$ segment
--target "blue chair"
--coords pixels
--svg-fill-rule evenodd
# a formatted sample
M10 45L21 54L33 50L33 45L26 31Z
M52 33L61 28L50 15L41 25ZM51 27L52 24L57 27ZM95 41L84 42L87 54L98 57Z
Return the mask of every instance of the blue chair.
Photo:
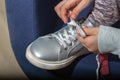
M9 30L12 47L17 60L20 66L24 72L31 80L34 79L44 80L49 79L61 80L66 79L66 80L75 79L89 79L96 80L96 72L97 64L95 56L97 55L93 54L82 56L74 61L72 64L65 68L64 69L56 70L53 71L41 69L34 66L30 63L28 61L25 56L25 52L28 45L34 40L39 37L56 31L63 27L64 24L63 23L59 18L54 11L54 8L57 3L62 0L5 0L6 4L7 17L8 21ZM112 77L106 77L109 79L113 78L116 79L115 77L120 75L120 69L116 69L120 67L120 63L118 59L114 56L113 55L109 57L111 58L110 62L110 69ZM78 17L79 18L86 17L93 4L93 2L89 7L84 10Z

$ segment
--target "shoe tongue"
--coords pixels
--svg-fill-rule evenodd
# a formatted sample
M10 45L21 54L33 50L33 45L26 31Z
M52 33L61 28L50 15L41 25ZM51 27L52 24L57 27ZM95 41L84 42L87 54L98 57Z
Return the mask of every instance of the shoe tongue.
M79 25L80 25L84 23L85 19L79 19L79 20L75 22Z
M81 19L76 22L78 25L82 25L83 26L84 25L91 28L95 26L87 19L85 20L86 19Z

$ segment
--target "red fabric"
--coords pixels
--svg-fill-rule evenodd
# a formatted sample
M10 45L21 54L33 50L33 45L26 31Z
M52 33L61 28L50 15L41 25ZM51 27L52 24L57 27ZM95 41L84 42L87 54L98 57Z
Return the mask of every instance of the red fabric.
M100 68L100 73L105 76L106 75L110 74L109 73L109 69L108 58L108 54L100 54L99 56Z

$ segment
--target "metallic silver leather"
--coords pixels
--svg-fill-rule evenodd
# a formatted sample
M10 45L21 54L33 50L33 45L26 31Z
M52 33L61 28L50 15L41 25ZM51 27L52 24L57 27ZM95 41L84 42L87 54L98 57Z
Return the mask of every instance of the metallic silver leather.
M60 51L61 47L55 38L53 38L50 36L44 36L46 37L41 37L34 41L31 46L30 49L31 52L35 57L43 60L54 61L58 60L58 55Z
M32 54L33 55L37 58L47 61L59 61L67 58L72 55L73 55L77 52L82 48L82 46L79 41L76 41L76 42L74 46L70 46L69 49L66 49L62 48L62 45L60 45L57 39L51 35L45 35L47 36L40 37L32 43L32 46L31 44L30 50ZM68 26L67 26L65 27L70 27Z
M71 46L67 49L64 49L62 45L60 44L59 40L52 35L52 34L50 34L40 37L33 42L31 43L30 50L31 53L35 58L46 61L60 61L68 58L73 55L77 54L81 54L82 53L79 53L83 48L82 44L78 41L77 40L74 42L75 44ZM57 32L61 32L65 29L68 29L69 31L69 27L72 27L70 26L67 26L58 31L54 33L53 34L57 34ZM83 24L91 27L92 24L88 21L86 20ZM76 28L72 26L74 28L73 30L76 31ZM77 35L75 34L74 36L76 37ZM83 54L87 54L83 52L82 54Z

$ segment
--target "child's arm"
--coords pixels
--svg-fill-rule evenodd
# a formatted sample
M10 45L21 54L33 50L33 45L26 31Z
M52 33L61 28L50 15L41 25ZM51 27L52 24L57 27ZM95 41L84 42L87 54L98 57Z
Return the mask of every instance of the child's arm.
M94 8L92 12L93 13L89 15L87 19L95 26L103 25L107 26L111 26L113 24L117 21L118 21L118 20L120 17L120 11L119 13L120 7L119 9L120 4L120 0L95 0L95 3Z

